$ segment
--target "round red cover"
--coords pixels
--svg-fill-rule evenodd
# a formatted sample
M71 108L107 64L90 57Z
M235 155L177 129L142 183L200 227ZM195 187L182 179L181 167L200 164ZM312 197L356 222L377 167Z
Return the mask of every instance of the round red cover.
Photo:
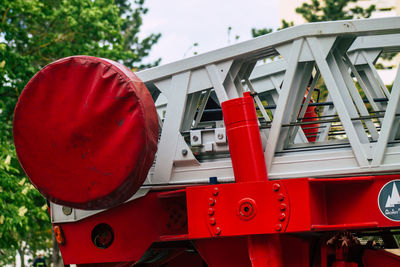
M157 147L158 131L158 118L152 97L145 86L129 69L114 61L87 56L75 56L59 60L45 67L32 78L23 91L16 106L14 117L14 141L19 161L33 184L45 197L56 203L77 208L92 209L108 208L127 200L142 185L153 162Z

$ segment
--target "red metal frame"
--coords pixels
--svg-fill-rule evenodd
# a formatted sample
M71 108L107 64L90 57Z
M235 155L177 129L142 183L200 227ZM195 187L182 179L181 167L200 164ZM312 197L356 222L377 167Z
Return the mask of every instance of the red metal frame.
M337 257L339 250L333 250L326 245L326 241L333 235L329 231L355 231L400 228L400 223L389 220L381 214L377 201L380 190L389 181L400 178L400 175L389 175L320 179L306 178L268 181L253 101L248 93L244 97L227 101L222 104L233 166L237 183L186 187L182 189L162 192L152 192L141 198L95 215L77 222L58 224L63 230L65 241L60 247L65 264L109 263L113 266L126 263L128 265L139 260L152 244L162 243L167 249L172 242L191 241L204 261L211 266L328 266L329 262L328 257L333 257L332 266L358 266L342 257ZM96 248L91 239L91 233L94 227L102 222L111 226L114 232L114 242L106 249ZM173 266L181 266L180 263L173 264L172 259L188 262L190 257L179 250L175 250L160 261ZM363 260L383 258L382 254L373 255L368 251ZM199 264L199 257L192 258L193 262Z
M238 257L235 261L243 261L243 253L249 261L248 249L255 241L249 241L246 237L257 235L261 243L272 236L279 236L281 240L283 250L297 250L299 246L290 245L289 239L299 239L299 243L304 242L304 250L309 250L309 240L288 234L322 233L328 231L339 231L350 230L355 231L400 228L400 223L389 220L382 215L377 204L378 194L383 185L392 180L399 179L400 175L383 175L378 176L319 179L304 178L273 181L225 184L189 187L178 191L152 192L141 198L77 222L57 224L62 227L65 238L65 244L60 246L65 264L78 264L98 262L133 262L139 260L152 243L172 241L193 240L199 252L207 262L217 259L208 259L213 252L212 246L220 254L220 248L226 246ZM113 228L115 237L114 243L108 249L101 249L94 246L90 236L94 227L101 223L107 223ZM242 203L252 203L255 215L246 216L250 213L241 213ZM243 247L247 248L239 253Z

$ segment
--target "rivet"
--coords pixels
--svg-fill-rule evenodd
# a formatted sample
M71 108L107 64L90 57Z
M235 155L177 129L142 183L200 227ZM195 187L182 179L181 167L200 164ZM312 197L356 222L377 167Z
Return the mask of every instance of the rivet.
M279 202L280 201L283 201L285 197L284 196L283 194L279 194L277 198Z
M72 211L72 208L64 206L63 205L62 210L65 215L71 215Z
M272 187L273 191L275 192L279 191L280 187L280 184L276 183L274 183Z
M280 209L281 211L285 211L287 206L285 205L287 204L281 203L280 205Z
M208 211L208 215L213 216L215 212L216 211L212 208L209 208Z
M278 218L279 218L280 221L284 221L286 216L285 213L281 213Z
M217 136L217 137L219 140L223 139L224 135L221 133L220 132Z
M214 234L216 235L220 235L221 231L221 228L220 227L216 227L215 229L214 227Z
M183 156L186 156L188 153L187 149L182 149L181 153L182 153Z
M209 220L209 222L211 225L215 225L216 224L216 220L215 217L211 217Z
M210 206L214 206L216 201L214 198L209 198L209 204Z
M282 226L281 224L276 224L275 230L279 232L280 230L281 232Z
M219 194L219 189L216 187L212 189L212 193L215 197L216 196Z
M198 139L198 136L193 136L193 138L192 138L194 142L198 141L199 137Z

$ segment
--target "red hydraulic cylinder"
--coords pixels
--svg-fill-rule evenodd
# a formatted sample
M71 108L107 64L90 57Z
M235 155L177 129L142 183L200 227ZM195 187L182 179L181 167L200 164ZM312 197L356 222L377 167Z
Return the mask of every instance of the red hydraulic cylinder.
M266 165L259 129L258 120L253 99L250 92L245 92L243 97L230 100L221 103L229 146L230 154L236 182L245 182L264 181L268 180ZM272 235L248 236L248 252L251 263L253 267L265 266L272 267L283 267L281 246L279 235Z
M257 117L253 100L249 92L245 92L243 97L233 99L226 101L221 104L228 139L230 154L236 182L266 181L268 179L264 155L259 129Z

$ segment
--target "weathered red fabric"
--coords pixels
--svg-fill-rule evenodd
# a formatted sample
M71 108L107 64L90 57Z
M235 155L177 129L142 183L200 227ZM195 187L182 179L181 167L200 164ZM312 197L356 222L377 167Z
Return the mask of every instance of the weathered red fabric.
M45 197L56 203L76 208L99 209L114 206L124 201L137 191L144 181L152 164L157 147L158 131L158 118L152 97L145 86L129 69L114 61L87 56L74 56L59 60L45 67L30 80L20 96L14 115L14 141L19 161L33 184Z

